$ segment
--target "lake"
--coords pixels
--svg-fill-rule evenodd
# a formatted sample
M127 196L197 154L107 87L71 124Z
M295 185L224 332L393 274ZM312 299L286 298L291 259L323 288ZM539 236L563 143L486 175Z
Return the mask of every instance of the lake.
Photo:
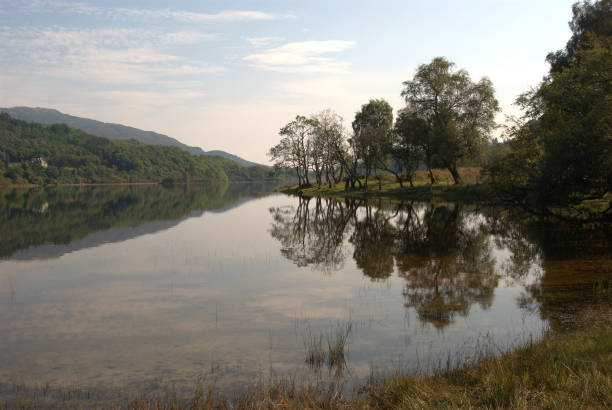
M506 209L454 203L423 203L296 198L274 193L268 185L165 187L154 186L90 187L0 191L0 400L48 389L58 391L79 389L109 402L121 391L131 394L164 392L171 388L185 396L202 380L229 394L269 380L290 379L299 384L331 383L349 396L372 375L429 369L503 351L537 339L548 329L563 331L612 315L612 231L600 226L535 223Z

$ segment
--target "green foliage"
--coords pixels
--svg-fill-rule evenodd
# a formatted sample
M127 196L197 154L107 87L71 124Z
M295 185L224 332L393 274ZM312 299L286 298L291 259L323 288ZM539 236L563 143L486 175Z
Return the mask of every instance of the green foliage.
M384 99L372 99L366 104L362 105L361 110L356 113L352 126L354 133L354 138L356 149L356 153L363 163L365 170L366 181L365 186L367 190L367 180L372 170L378 167L384 168L388 154L391 152L392 146L393 135L391 131L393 120L392 107Z
M520 125L511 128L510 152L495 157L488 169L492 179L500 190L517 193L517 187L522 197L528 195L537 199L540 204L570 201L595 191L602 193L612 190L612 1L603 0L593 4L589 2L575 4L573 8L574 16L570 24L573 33L565 49L549 54L547 58L551 65L550 74L537 88L519 96L517 103L527 112Z
M594 3L585 0L583 3L575 3L572 7L573 17L569 24L572 33L572 37L568 41L564 50L560 50L548 54L546 59L551 65L550 72L551 74L560 72L571 65L573 61L580 57L577 55L579 51L589 47L589 42L595 37L603 38L612 36L612 0L601 0Z
M541 172L539 166L543 153L533 128L537 123L524 124L518 120L516 123L508 128L508 134L511 138L507 145L508 149L493 153L489 167L486 170L493 184L499 188L513 195L526 195L527 191L536 189L537 187L533 185L539 178Z
M270 177L268 168L262 166L244 167L228 159L212 156L195 156L177 147L145 145L134 140L112 140L91 135L63 124L44 125L28 123L13 119L7 114L0 112L0 183L9 184L70 184L93 183L157 182L167 178L177 182L226 182L230 180L262 180ZM47 167L33 164L32 159L42 157L48 163Z
M392 155L395 162L401 171L405 172L412 187L413 185L413 175L422 159L431 158L433 154L431 151L430 136L427 124L425 120L404 110L399 112L394 128L394 142ZM430 161L425 162L430 163Z
M402 95L406 101L405 115L413 117L413 122L420 120L418 126L421 137L421 145L425 144L424 149L428 170L439 164L448 169L452 175L456 184L460 182L460 177L457 171L458 162L464 158L477 153L480 147L488 141L490 131L495 126L494 115L499 109L491 81L485 77L476 83L472 82L466 70L452 71L454 64L442 57L436 57L431 63L420 65L412 81L405 81Z
M542 131L541 135L545 156L542 166L545 180L564 195L573 190L583 191L599 186L612 185L612 35L605 38L592 38L591 48L583 48L577 51L569 65L560 71L552 74L549 80L541 85L538 94L545 104L544 112L540 119Z

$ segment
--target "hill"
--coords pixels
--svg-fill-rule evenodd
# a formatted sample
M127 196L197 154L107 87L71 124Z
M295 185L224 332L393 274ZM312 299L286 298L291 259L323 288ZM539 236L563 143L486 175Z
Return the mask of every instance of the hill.
M229 159L238 163L242 166L247 167L259 165L262 165L244 159L240 157L224 151L220 150L210 150L212 151L207 151L203 153L206 155L210 155L223 157Z
M216 182L239 181L261 181L270 178L270 168L262 166L244 167L229 159L217 156L195 156L175 146L147 145L134 140L116 140L95 136L63 124L42 125L13 119L6 113L0 113L0 184L40 184L103 183L134 182Z
M58 124L62 123L74 128L80 129L88 133L96 136L119 140L128 140L133 139L148 145L175 146L195 155L212 155L219 156L230 159L237 162L243 166L252 166L259 165L232 154L219 150L215 150L206 152L199 147L189 146L169 136L151 131L146 131L136 128L119 124L103 122L91 119L74 116L66 114L54 109L36 107L36 108L20 106L22 107L0 108L0 112L5 112L15 119L33 123L46 124Z

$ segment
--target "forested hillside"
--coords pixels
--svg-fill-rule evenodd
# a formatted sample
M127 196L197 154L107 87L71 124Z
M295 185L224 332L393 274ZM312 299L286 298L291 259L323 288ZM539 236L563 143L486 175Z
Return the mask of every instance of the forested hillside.
M0 113L0 184L41 184L144 182L200 182L255 181L270 178L270 169L264 166L244 167L233 161L215 156L195 156L177 147L148 145L132 140L112 140L95 136L63 124L42 125L16 120L5 113Z
M220 150L203 151L200 147L193 146L189 146L169 136L151 131L147 131L132 127L114 123L107 123L92 119L75 116L63 113L55 109L36 107L22 107L0 108L0 112L5 112L15 119L22 120L27 122L43 124L58 124L62 123L74 128L82 130L90 134L111 139L126 140L132 139L143 143L149 145L176 146L194 155L211 155L223 157L237 162L243 166L252 166L260 164L249 161L230 153Z
M196 155L203 155L204 151L200 148L186 145L175 139L168 136L150 131L145 131L132 127L111 123L107 123L87 118L84 118L66 114L54 109L35 107L13 107L11 108L0 108L0 112L6 112L13 118L33 123L48 124L62 123L71 127L80 129L90 134L111 139L127 140L133 139L149 145L175 146Z

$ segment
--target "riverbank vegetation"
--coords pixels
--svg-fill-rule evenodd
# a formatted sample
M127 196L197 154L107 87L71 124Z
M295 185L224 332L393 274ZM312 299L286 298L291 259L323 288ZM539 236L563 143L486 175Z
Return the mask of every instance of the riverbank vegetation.
M44 125L15 120L5 113L0 113L0 185L29 185L158 182L167 184L208 182L223 183L230 181L258 181L277 178L268 167L262 166L244 167L233 161L217 156L195 156L177 147L144 144L133 140L113 140L95 136L63 124Z
M374 373L357 397L349 399L331 389L321 387L299 388L295 382L273 382L272 386L254 385L248 390L231 397L221 394L203 381L196 383L193 394L188 398L181 398L169 388L166 394L133 396L125 392L117 392L112 401L114 407L137 409L276 409L381 409L386 408L427 409L450 408L497 408L514 409L537 408L612 408L612 328L608 325L564 334L550 333L541 340L494 357L484 348L473 359L455 367L441 368L428 375L377 377ZM60 389L49 386L33 386L0 384L0 393L5 407L18 408L61 407L67 408L100 407L104 402L96 392L81 388Z
M612 27L612 0L575 3L570 27L573 32L565 49L550 53L546 58L551 69L538 86L518 96L516 104L523 109L524 117L508 119L502 142L489 139L496 126L493 120L498 107L491 81L485 77L474 83L465 70L455 70L453 63L442 56L418 67L413 78L404 82L401 94L407 104L398 111L394 120L391 106L384 100L372 99L357 112L348 132L344 129L341 118L328 109L311 117L298 116L280 131L281 141L268 154L276 166L294 169L299 181L297 191L315 195L341 194L359 195L354 191L374 191L369 186L373 178L382 195L384 174L393 174L399 189L386 183L387 195L419 197L419 189L403 190L405 184L414 188L419 169L428 172L430 185L435 186L434 168L447 169L455 185L464 183L459 166L475 165L483 167L482 180L491 188L483 191L482 199L515 204L537 215L596 220L612 220Z
M477 357L454 368L441 368L427 376L412 376L400 375L387 378L379 378L374 375L357 398L347 399L323 389L300 390L292 384L280 384L270 389L255 389L231 400L202 389L189 401L144 400L132 402L132 408L222 408L349 409L380 409L395 408L418 409L461 408L499 408L514 409L537 408L612 408L612 327L601 327L564 334L548 334L541 341L517 348L498 357L489 356L487 349L495 346L488 346L479 352Z

